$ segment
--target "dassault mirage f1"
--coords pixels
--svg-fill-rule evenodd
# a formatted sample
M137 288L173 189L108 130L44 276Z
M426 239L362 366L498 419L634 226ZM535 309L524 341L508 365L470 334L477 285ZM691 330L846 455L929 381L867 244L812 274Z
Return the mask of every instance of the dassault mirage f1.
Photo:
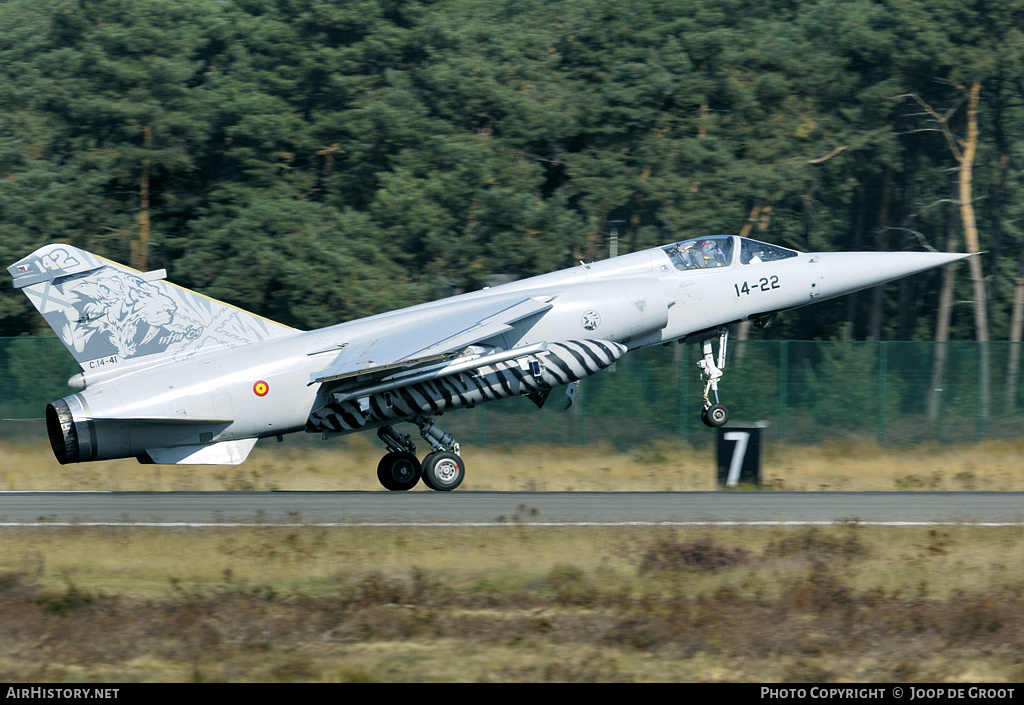
M968 254L911 252L805 253L741 237L721 235L683 241L312 331L293 329L164 281L165 270L142 273L66 244L48 244L8 268L16 288L22 288L83 369L67 382L76 392L46 406L46 424L54 454L61 464L129 457L158 464L237 464L243 462L258 439L306 430L328 437L374 429L388 450L378 465L378 479L389 490L409 490L420 481L433 490L458 488L466 473L458 442L434 423L445 412L515 396L526 396L541 407L554 389L564 386L570 404L579 381L609 367L631 350L680 341L701 344L702 420L711 427L725 425L729 414L718 397L727 355L728 326L745 320L766 328L779 312L844 295L961 259ZM412 438L394 428L399 422L415 425L431 450L420 462Z

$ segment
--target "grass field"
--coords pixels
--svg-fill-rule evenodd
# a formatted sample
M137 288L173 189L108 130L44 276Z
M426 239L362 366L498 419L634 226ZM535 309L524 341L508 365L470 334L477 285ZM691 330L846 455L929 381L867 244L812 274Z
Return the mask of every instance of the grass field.
M364 435L323 443L307 439L301 443L262 441L241 466L174 466L140 465L133 459L59 466L45 440L0 443L0 490L115 490L119 491L302 490L381 490L374 471L383 451ZM886 450L867 442L848 440L811 446L771 445L765 454L763 470L764 489L808 491L825 490L973 490L1024 491L1024 442L991 441L967 446L928 445ZM468 471L463 490L528 491L700 491L716 489L714 448L699 449L665 442L627 453L601 446L592 447L462 448ZM420 486L415 491L430 491Z
M1018 682L1024 675L1024 529L963 527L890 529L844 526L828 528L723 528L712 531L532 528L437 530L282 528L159 531L150 528L6 529L0 566L0 677L4 681L724 681Z
M0 530L0 680L7 682L158 681L483 681L1018 682L1024 675L1024 528L838 526L826 528L741 527L666 529L510 527L481 529L243 528L170 531L140 528L21 528ZM59 467L38 443L0 446L2 489L379 489L373 472L379 453L370 443L350 442L324 453L270 444L238 468L169 468L128 462ZM772 448L765 458L767 488L817 490L970 489L1021 490L1020 446L996 443L951 449L925 448L897 452L851 442L812 448ZM665 446L630 455L594 450L467 451L470 474L464 488L562 490L713 489L714 465L710 452Z

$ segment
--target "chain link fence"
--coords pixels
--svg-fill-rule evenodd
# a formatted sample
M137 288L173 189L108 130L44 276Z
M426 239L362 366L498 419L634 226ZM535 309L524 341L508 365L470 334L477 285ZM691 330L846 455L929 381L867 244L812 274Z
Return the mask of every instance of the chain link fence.
M719 393L735 424L768 421L769 439L808 444L849 436L861 437L891 448L927 442L966 443L989 439L1015 439L1024 433L1024 407L1013 370L1014 358L1023 352L1019 344L1003 343L855 342L733 341ZM696 363L699 347L676 345L632 352L610 369L582 382L573 407L563 412L566 397L555 389L541 411L523 397L446 414L438 423L466 445L489 446L607 444L623 451L665 440L682 441L697 447L713 442L714 436L699 420L702 383ZM41 422L11 421L42 418L46 403L72 393L65 381L80 370L56 338L0 338L0 436L46 435ZM983 383L986 357L990 383Z

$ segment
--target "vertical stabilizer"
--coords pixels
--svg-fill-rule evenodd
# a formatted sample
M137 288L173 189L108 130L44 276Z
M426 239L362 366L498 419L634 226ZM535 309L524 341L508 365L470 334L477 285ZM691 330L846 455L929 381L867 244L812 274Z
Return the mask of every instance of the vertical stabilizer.
M164 281L165 270L144 273L104 259L70 245L52 244L43 247L8 268L14 287L22 289L84 370L94 370L150 356L174 355L184 357L214 346L239 346L296 332L290 328Z

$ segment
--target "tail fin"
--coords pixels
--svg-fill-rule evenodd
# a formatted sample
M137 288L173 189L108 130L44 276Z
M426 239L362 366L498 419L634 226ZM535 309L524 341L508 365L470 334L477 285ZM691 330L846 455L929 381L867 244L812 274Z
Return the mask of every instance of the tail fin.
M164 281L165 270L144 273L104 259L70 245L52 244L43 247L8 268L14 287L22 289L84 370L120 365L143 357L174 354L189 355L211 346L238 346L295 332L290 328Z

